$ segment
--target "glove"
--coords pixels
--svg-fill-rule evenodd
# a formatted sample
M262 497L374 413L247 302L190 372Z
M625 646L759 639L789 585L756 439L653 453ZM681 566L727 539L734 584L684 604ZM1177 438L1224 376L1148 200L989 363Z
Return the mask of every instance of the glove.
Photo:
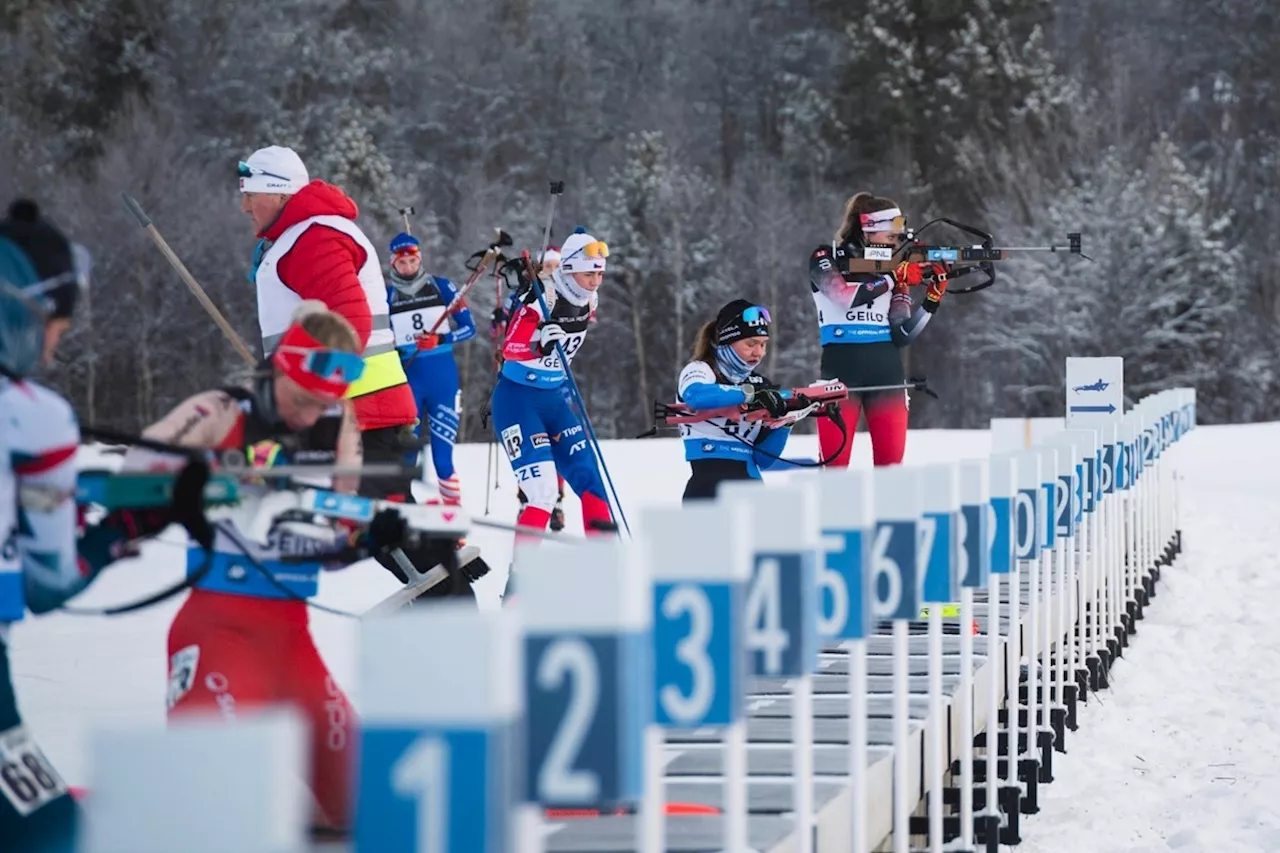
M898 264L893 273L896 284L903 287L919 285L922 281L924 277L923 268L929 265L904 261Z
M394 508L385 508L375 514L368 525L362 538L364 546L374 553L381 553L402 546L405 542L409 528L406 519Z
M788 410L788 402L777 389L757 389L754 395L753 402L766 410L771 417L776 418L783 416Z
M539 331L539 350L544 356L554 351L557 343L563 344L568 338L568 333L558 323L545 323Z
M424 334L417 336L415 340L418 350L430 350L435 348L440 342L440 335L434 334Z
M946 265L936 262L930 265L931 280L929 281L923 305L927 311L931 312L936 310L946 291L949 271Z

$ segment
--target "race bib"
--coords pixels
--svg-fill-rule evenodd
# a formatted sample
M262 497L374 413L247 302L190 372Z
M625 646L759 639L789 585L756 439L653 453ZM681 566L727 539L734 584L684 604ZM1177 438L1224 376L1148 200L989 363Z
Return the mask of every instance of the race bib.
M577 332L569 335L560 343L567 358L571 361L585 339L585 332ZM562 368L559 352L553 349L552 353L541 359L540 366L548 370L558 370Z
M0 734L0 790L16 810L19 816L26 817L48 803L67 793L66 784L52 767L40 749L23 726L19 725Z
M199 663L200 649L196 644L182 648L171 656L166 698L167 708L171 709L191 690Z
M428 333L445 310L441 306L421 308L397 313L391 313L390 317L393 334L397 345L413 344L418 337Z

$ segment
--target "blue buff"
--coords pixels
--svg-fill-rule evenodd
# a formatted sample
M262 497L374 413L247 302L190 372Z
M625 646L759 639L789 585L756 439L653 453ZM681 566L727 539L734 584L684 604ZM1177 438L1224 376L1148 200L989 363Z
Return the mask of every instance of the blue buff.
M716 348L717 366L721 374L735 383L740 383L746 380L753 370L753 366L746 363L730 345L721 345Z

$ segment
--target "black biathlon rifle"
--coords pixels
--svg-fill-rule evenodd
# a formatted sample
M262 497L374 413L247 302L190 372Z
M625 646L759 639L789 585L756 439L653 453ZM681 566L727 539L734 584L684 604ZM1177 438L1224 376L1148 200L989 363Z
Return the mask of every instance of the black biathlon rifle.
M1094 260L1082 253L1082 234L1078 232L1067 233L1067 245L1012 247L999 247L994 245L994 236L980 229L945 217L937 217L917 229L907 229L898 248L870 246L864 248L864 257L849 259L843 266L840 272L857 273L891 273L903 262L918 263L940 262L953 265L949 278L951 282L980 272L986 278L975 284L948 288L948 293L973 293L991 286L995 281L996 275L994 263L1011 259L1022 252L1046 252L1078 255L1088 260ZM940 224L945 224L979 238L980 244L970 246L925 244L920 237L927 229ZM931 278L926 275L925 284Z
M938 397L927 385L924 377L914 377L901 384L849 387L838 381L815 383L809 386L779 390L784 391L788 414L807 409L815 417L831 416L841 402L849 398L850 394L897 390L919 390L933 397ZM635 437L643 438L655 435L659 429L677 427L683 424L699 423L721 418L731 421L746 423L761 422L764 426L789 425L790 419L785 415L780 418L773 418L758 403L733 405L719 408L696 411L682 402L666 403L655 400L653 414L653 428Z

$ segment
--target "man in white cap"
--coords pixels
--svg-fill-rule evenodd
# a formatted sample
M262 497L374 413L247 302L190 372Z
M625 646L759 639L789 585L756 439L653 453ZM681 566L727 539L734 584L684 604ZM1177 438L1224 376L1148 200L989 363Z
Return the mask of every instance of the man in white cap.
M402 463L417 417L417 408L394 345L382 266L375 248L355 222L359 207L339 187L311 178L300 156L289 147L271 146L257 150L238 166L243 211L251 218L258 238L252 276L256 286L263 352L268 357L289 325L293 310L303 300L316 299L351 322L362 342L365 370L346 395L352 400L361 431L365 460L374 463ZM363 477L360 492L371 497L412 500L410 477Z

